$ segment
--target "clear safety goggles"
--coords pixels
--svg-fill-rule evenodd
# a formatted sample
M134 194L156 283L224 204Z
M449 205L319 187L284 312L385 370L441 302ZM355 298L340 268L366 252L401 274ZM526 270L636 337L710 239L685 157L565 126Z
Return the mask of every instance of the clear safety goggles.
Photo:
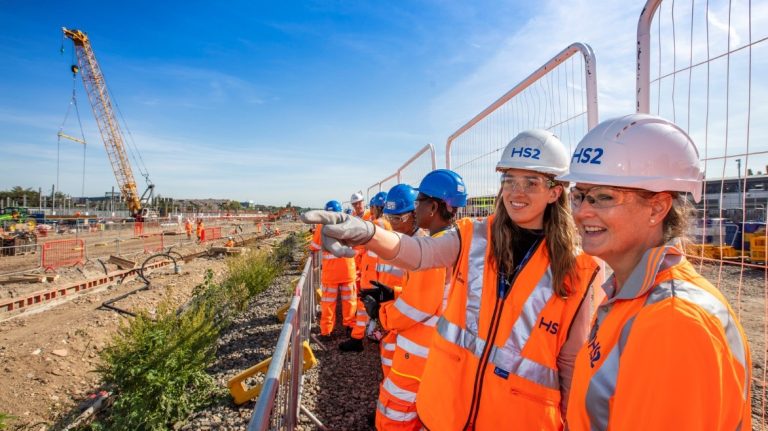
M530 175L522 176L516 176L503 173L500 178L502 188L504 192L516 192L518 191L531 194L543 192L558 184L554 180L541 176Z
M628 196L635 193L643 191L636 189L606 186L597 186L584 190L573 186L570 190L570 198L572 209L578 209L586 200L593 209L602 209L609 208L625 204L629 201Z
M407 222L411 214L407 213L405 214L400 215L386 214L384 215L385 219L389 221L391 223L402 223Z

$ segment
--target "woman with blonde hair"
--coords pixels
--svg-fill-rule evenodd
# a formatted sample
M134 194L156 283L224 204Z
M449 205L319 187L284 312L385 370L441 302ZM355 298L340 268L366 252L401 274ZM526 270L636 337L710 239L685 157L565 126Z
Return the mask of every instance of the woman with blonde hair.
M464 218L456 222L456 231L439 237L410 238L381 230L360 220L329 213L311 212L304 215L304 222L323 224L323 246L340 256L352 253L350 246L363 244L383 258L410 271L438 267L452 267L452 282L446 308L436 325L436 335L433 339L416 399L418 417L426 428L440 430L489 429L555 430L563 428L563 415L576 353L586 340L591 313L590 286L599 269L594 260L578 251L564 183L554 180L567 171L569 156L562 143L547 130L529 130L521 133L507 145L495 169L502 175L494 214L484 219ZM383 405L385 414L399 415L403 413Z
M701 198L703 176L695 144L683 129L664 119L646 114L633 114L603 122L590 131L578 145L571 162L570 173L557 179L577 183L571 193L573 213L585 253L604 259L614 272L603 286L607 296L600 306L587 344L578 355L566 421L570 430L751 430L750 397L751 365L749 347L737 317L722 294L695 270L685 257L682 244L689 207L685 195L690 193L696 202Z

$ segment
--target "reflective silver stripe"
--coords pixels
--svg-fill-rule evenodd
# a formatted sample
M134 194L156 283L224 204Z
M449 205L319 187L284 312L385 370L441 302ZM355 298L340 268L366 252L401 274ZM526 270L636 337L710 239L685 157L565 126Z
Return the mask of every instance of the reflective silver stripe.
M336 297L330 297L332 298L324 297L320 300L323 302L336 302Z
M314 242L312 242L310 246L311 247L313 247L317 249L320 249L321 247L320 245Z
M353 288L351 286L343 285L340 288L341 290L345 292L349 292L353 290Z
M439 318L436 316L432 316L426 321L422 323L426 326L432 327L435 327L437 323Z
M393 359L389 358L382 357L381 360L382 365L389 366L391 367L392 365L392 360Z
M680 263L682 257L679 252L670 254L670 250L677 250L679 247L679 240L675 239L661 247L651 248L645 252L640 262L636 265L634 269L620 291L616 294L614 299L632 299L640 296L646 293L654 285L657 273L661 270ZM652 268L647 272L648 265L651 260L655 262Z
M502 348L494 346L489 356L489 362L502 369L538 384L554 389L559 389L559 376L557 371L548 367L521 356L520 351L506 346ZM469 350L477 359L481 357L486 341L472 334L446 319L445 316L441 316L437 325L437 333L447 341Z
M401 296L395 301L394 306L398 311L412 320L419 322L423 322L434 316L432 314L424 312L408 304Z
M553 369L522 356L519 351L511 350L494 346L491 351L489 358L489 362L493 363L498 368L543 386L553 389L559 389L559 375L557 370Z
M482 351L485 345L485 340L478 337L468 331L463 329L457 325L447 320L446 316L441 316L438 321L437 326L437 333L447 341L452 343L469 351L478 358L482 355Z
M405 402L414 403L416 399L416 393L404 389L399 387L387 377L383 384L383 388L393 396Z
M329 253L323 253L323 259L326 260L337 259L341 259L343 258L338 258L334 255Z
M410 340L406 338L401 334L398 334L396 342L396 346L409 353L426 359L429 352L429 348L421 345Z
M526 300L518 317L514 324L508 339L505 343L504 349L521 351L527 342L530 335L538 323L538 319L540 314L554 293L551 286L551 268L548 267L544 274Z
M657 285L648 296L645 305L651 305L671 297L677 297L697 305L710 315L717 318L722 326L731 352L745 371L745 376L743 397L746 399L750 376L750 371L746 365L746 351L745 342L742 338L737 324L726 305L713 295L705 290L689 282L678 280L670 280Z
M395 351L396 343L384 343L384 350L389 351Z
M350 300L354 297L351 295L342 295L341 298L343 300Z
M634 316L623 325L618 342L612 349L600 367L591 378L588 387L585 399L585 406L590 420L591 430L598 431L606 430L610 416L609 403L615 392L615 387L618 373L620 356L623 351L632 328L635 318Z
M367 255L374 258L377 258L378 256L377 254L370 250L367 250Z
M321 290L322 292L329 293L337 293L338 291L338 289L337 288L325 287L323 286Z
M365 327L367 324L367 322L363 321L356 321L356 326L360 326Z
M356 315L359 316L367 316L367 313L363 310L357 310Z
M392 275L398 277L402 277L405 271L398 267L392 265L384 264L376 264L376 271L380 273L388 273Z
M473 220L473 234L470 246L468 260L466 322L466 329L473 334L479 333L479 314L483 284L483 277L485 265L485 257L487 245L487 219Z
M386 417L391 420L395 421L404 422L413 420L417 418L417 412L401 412L393 409L389 409L380 402L382 401L377 401L377 407L378 411L382 413Z

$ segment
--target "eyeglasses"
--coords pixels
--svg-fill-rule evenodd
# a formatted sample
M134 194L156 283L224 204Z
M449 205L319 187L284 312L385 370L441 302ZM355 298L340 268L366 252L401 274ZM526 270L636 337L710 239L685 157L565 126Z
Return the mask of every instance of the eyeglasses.
M390 222L399 223L403 223L407 221L409 217L408 213L400 215L385 214L384 217Z
M640 190L625 188L605 186L597 186L586 190L582 190L575 187L570 188L570 198L572 209L576 209L580 207L585 200L589 203L592 208L597 209L602 209L609 208L625 204L630 193L640 191Z
M541 176L530 176L518 177L505 174L501 174L501 186L505 192L513 192L520 191L531 194L544 192L548 189L558 184L555 181Z

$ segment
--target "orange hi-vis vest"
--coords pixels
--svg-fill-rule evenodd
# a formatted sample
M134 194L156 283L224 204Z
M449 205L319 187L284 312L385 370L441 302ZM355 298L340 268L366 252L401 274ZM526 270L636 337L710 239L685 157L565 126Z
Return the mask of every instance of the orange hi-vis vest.
M379 312L379 317L382 327L387 330L395 330L397 335L391 369L383 381L377 405L376 429L420 429L421 425L417 418L415 402L419 386L438 318L443 309L443 298L446 287L446 268L435 268L421 271L406 271L402 291L397 299L382 306ZM433 237L440 237L453 228L436 233Z
M749 347L743 330L730 306L720 292L698 273L682 254L679 240L674 239L664 246L648 249L619 292L615 292L615 280L613 276L603 285L608 296L599 307L588 343L582 348L577 357L568 405L567 423L570 430L751 430L751 361Z
M452 286L447 308L439 319L417 397L417 407L419 418L429 430L494 430L498 429L535 430L557 430L563 427L560 406L561 395L557 361L561 348L568 338L572 321L579 309L599 268L593 259L583 254L578 256L574 272L564 281L569 295L566 299L555 295L551 285L552 274L545 238L538 242L524 259L506 291L506 296L500 296L501 287L495 266L489 264L493 248L491 242L491 227L493 216L483 219L462 219L457 222L461 240L460 256L452 278Z
M348 283L354 283L356 275L355 263L353 258L338 258L331 253L322 249L321 236L322 225L318 225L315 230L310 247L311 251L317 251L322 250L322 258L321 284L327 286Z
M355 258L355 263L358 273L358 278L362 274L360 274L362 266L362 258L366 251L364 246L360 245L362 246L357 246L353 247L356 253ZM361 218L367 221L371 221L372 216L370 212L366 210Z
M371 280L384 282L386 284L390 285L384 281L377 270L381 263L377 254L371 251L363 248L360 254L360 272L361 270L360 287L363 289L369 289L374 287L370 284ZM380 228L391 230L391 226L383 217L371 222L373 222Z

